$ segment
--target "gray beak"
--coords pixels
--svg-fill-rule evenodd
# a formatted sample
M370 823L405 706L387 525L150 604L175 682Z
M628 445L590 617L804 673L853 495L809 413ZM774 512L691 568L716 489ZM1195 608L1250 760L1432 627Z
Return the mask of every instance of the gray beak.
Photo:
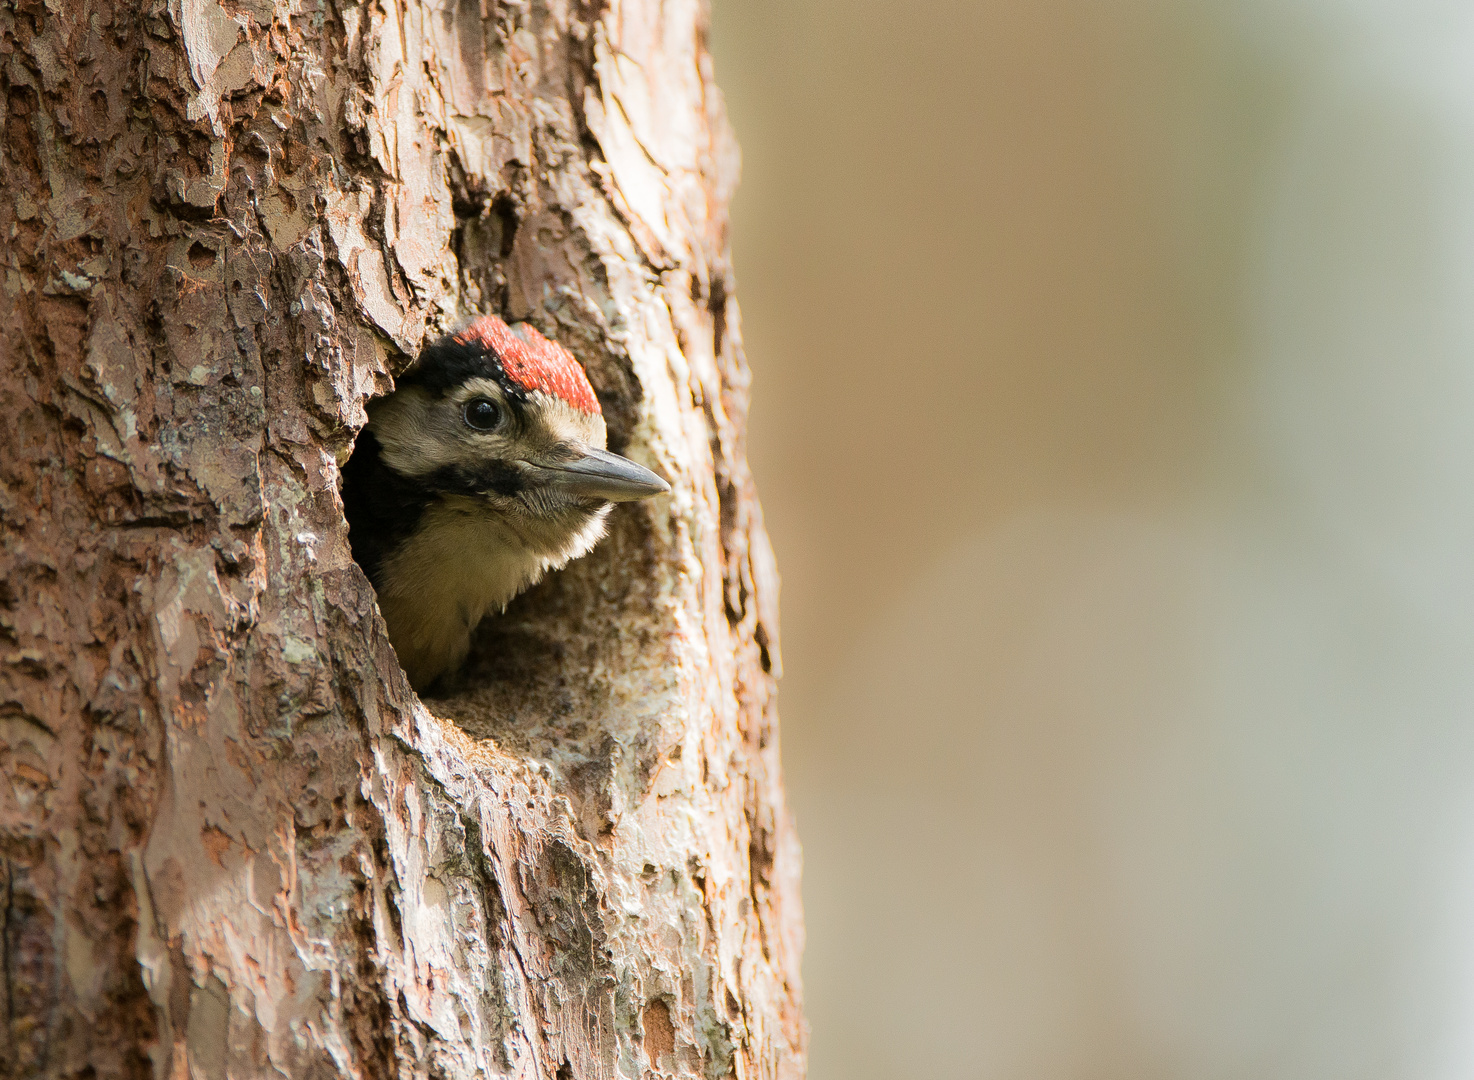
M658 475L628 459L604 450L590 449L579 459L554 466L544 466L540 469L551 483L574 494L617 502L638 500L671 491L670 485Z

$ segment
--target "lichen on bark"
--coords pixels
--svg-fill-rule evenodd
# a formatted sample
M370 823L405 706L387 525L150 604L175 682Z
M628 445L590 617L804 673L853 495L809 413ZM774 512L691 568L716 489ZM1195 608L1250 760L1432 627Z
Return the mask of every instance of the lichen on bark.
M782 799L774 699L777 577L743 450L747 387L725 224L738 162L704 46L706 11L696 0L339 3L309 0L22 0L0 11L3 106L0 490L0 884L4 1011L0 1071L17 1076L797 1077L803 1074L797 843ZM351 561L336 480L372 395L387 391L424 341L478 310L532 322L580 357L605 408L612 447L660 470L675 486L669 499L618 508L601 547L484 625L456 694L420 702L397 667L366 579Z

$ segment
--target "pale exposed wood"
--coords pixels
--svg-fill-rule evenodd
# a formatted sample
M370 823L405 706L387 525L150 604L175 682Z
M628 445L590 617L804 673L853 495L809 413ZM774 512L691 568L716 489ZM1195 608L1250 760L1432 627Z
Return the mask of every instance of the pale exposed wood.
M698 1L326 4L261 0L29 0L0 10L0 77L4 84L0 426L0 738L4 1004L0 1073L19 1076L296 1077L800 1077L803 1073L797 842L782 799L774 699L777 578L743 451L747 386L725 229L737 158L704 50L705 10ZM483 633L457 694L419 703L393 660L368 584L351 560L335 481L371 393L382 392L427 336L480 309L534 322L583 360L605 407L613 446L671 478L672 496L616 509L610 536L593 554L525 596Z

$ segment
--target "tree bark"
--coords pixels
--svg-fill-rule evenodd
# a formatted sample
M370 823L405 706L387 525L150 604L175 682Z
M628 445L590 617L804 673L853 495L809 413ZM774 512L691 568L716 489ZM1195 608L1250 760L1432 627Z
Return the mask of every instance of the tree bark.
M377 0L20 0L0 11L4 122L0 247L4 247L0 631L0 892L4 969L0 1072L7 1076L304 1077L801 1077L798 846L781 794L775 705L777 578L742 446L748 392L725 228L738 159L712 79L700 0ZM584 362L607 415L611 445L669 477L673 496L616 509L608 540L485 625L457 693L421 703L398 668L368 583L351 559L336 481L372 394L386 392L424 341L481 310L534 323Z

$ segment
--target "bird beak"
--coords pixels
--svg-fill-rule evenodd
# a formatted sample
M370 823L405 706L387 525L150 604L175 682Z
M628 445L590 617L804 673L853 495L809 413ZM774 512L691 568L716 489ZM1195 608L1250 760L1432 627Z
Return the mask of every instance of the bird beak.
M580 458L553 466L542 465L539 471L543 472L549 483L574 494L617 502L638 500L671 491L670 485L658 475L628 459L604 450L588 449Z

